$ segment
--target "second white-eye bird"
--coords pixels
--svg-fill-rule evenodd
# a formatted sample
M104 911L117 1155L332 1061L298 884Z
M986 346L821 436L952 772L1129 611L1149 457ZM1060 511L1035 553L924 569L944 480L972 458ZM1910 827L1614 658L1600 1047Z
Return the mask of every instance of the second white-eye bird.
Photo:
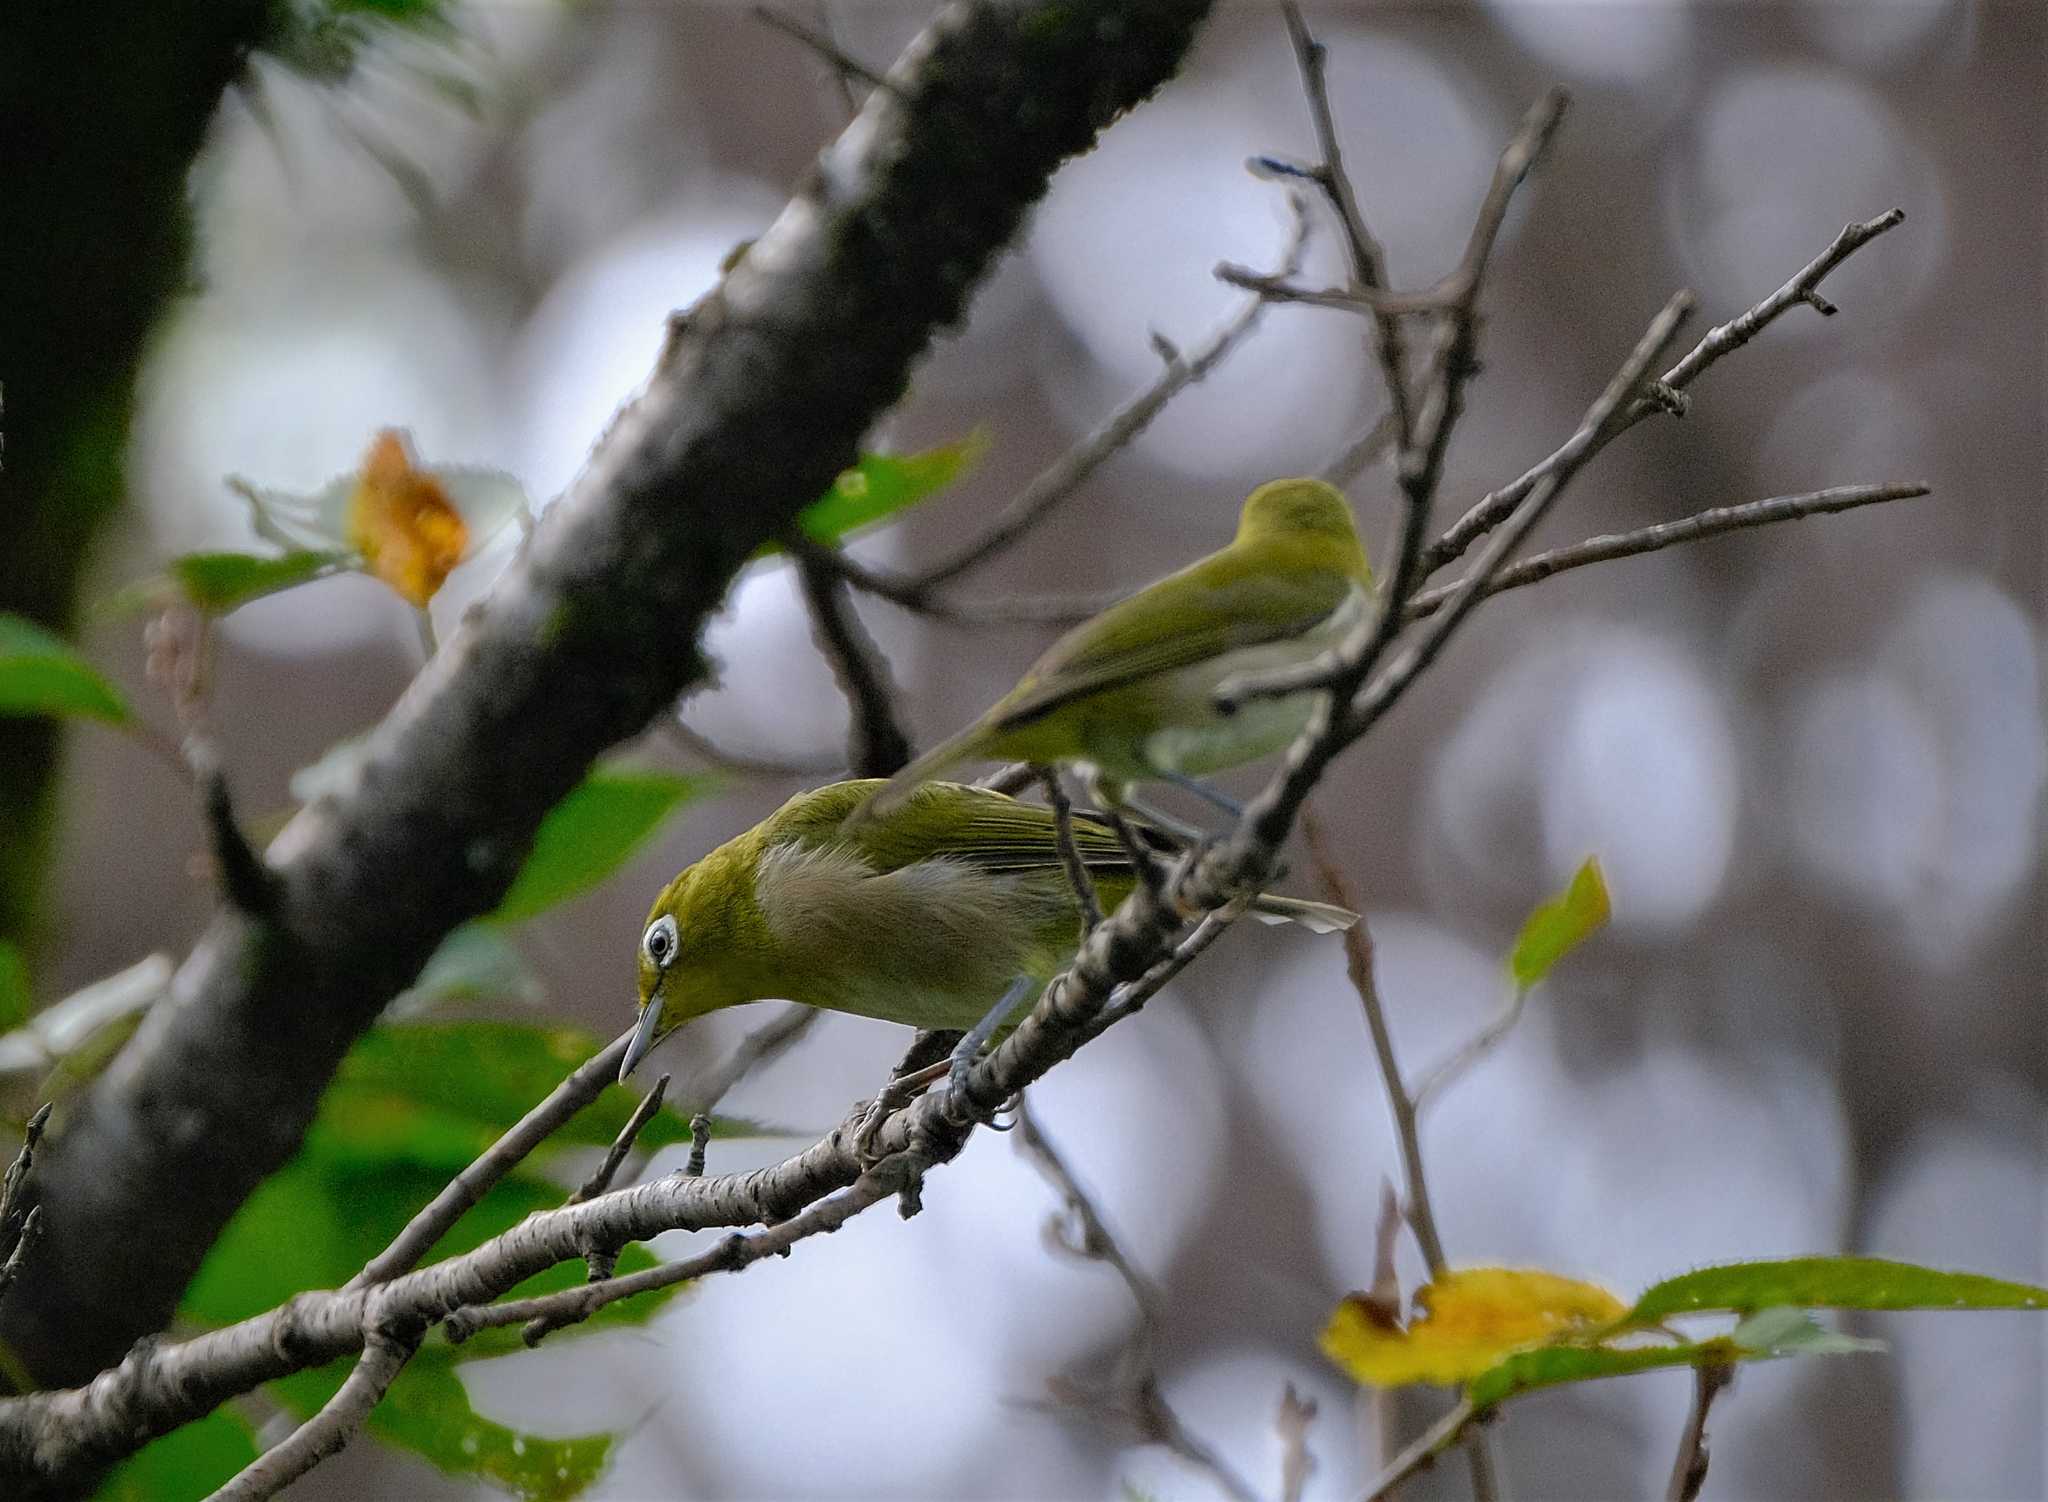
M944 782L924 784L884 815L849 820L882 784L856 779L798 794L758 825L709 853L675 877L655 900L638 944L639 1026L620 1067L622 1080L663 1036L691 1018L744 1002L775 998L924 1028L968 1030L976 1046L1016 1019L1073 956L1079 941L1079 904L1062 865L1053 811L988 790ZM1123 899L1135 882L1129 857L1117 836L1095 820L1076 816L1073 840L1107 907ZM1354 924L1355 914L1326 904L1262 895L1253 904L1254 915L1327 932Z
M863 816L884 814L915 786L964 763L985 759L1080 765L1108 804L1122 803L1129 783L1162 778L1215 798L1192 779L1261 758L1287 745L1308 722L1316 692L1252 701L1227 712L1216 703L1215 692L1229 678L1302 664L1340 641L1370 610L1371 573L1345 496L1322 480L1297 478L1264 483L1245 500L1236 537L1228 546L1141 590L1066 633L974 724L920 756L892 777Z

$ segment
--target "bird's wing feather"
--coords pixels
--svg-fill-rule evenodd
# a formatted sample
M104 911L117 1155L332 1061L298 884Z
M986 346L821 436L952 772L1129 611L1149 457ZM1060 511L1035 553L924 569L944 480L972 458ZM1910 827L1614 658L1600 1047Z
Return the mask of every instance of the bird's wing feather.
M928 783L918 788L900 810L842 832L835 827L831 837L845 839L878 875L941 856L989 871L1017 873L1057 870L1060 860L1055 820L1050 808L1019 802L999 793L947 783ZM1083 815L1074 819L1074 840L1085 864L1102 871L1129 871L1129 861L1113 830ZM940 803L951 805L942 811L931 806Z
M1043 655L1012 692L990 710L986 723L997 729L1015 729L1077 699L1219 657L1233 651L1302 636L1341 607L1354 587L1352 579L1333 569L1272 568L1266 560L1226 550L1165 581L1171 588L1154 586L1120 603L1069 633Z

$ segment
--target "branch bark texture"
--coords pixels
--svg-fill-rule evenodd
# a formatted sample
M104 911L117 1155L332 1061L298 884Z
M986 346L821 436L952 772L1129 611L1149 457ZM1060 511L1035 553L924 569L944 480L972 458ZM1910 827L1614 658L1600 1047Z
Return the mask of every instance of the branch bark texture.
M268 917L221 912L176 974L172 996L52 1136L40 1172L48 1224L0 1321L0 1336L43 1382L82 1382L163 1322L215 1236L253 1188L293 1153L338 1059L455 925L492 907L510 884L541 817L609 746L636 732L705 673L696 638L735 573L854 457L860 435L900 394L931 333L958 318L973 283L1013 234L1059 162L1173 73L1209 0L1090 0L1090 4L979 4L951 9L913 45L779 217L715 291L677 324L644 394L622 414L486 604L441 651L375 733L353 786L304 810L267 853L280 893Z

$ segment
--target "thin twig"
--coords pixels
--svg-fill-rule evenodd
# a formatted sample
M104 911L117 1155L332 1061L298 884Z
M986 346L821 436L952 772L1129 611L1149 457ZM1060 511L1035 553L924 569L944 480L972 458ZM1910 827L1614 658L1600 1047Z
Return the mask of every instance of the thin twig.
M1432 1208L1423 1164L1414 1101L1405 1086L1375 977L1373 945L1361 902L1334 856L1323 827L1313 811L1305 810L1300 824L1319 879L1329 900L1360 914L1359 922L1344 932L1347 971L1366 1018L1402 1157L1407 1217L1432 1277L1446 1269L1445 1253Z
M1134 440L1181 390L1203 379L1255 330L1265 309L1263 299L1252 296L1193 350L1173 352L1153 384L1129 399L1105 422L1039 474L1008 503L989 528L945 558L908 578L886 575L847 560L847 577L856 586L911 609L921 609L938 587L975 568L1013 544L1075 493L1099 466ZM1309 232L1306 207L1299 194L1289 194L1289 227L1280 263L1288 275L1299 268Z
M624 1126L616 1136L599 1165L567 1199L568 1204L584 1203L608 1191L619 1170L641 1132L659 1109L671 1080L671 1075L663 1074L652 1088L640 1101Z
M1817 287L1833 270L1865 244L1903 221L1904 211L1895 208L1871 220L1847 225L1824 251L1775 292L1738 317L1709 331L1697 345L1658 379L1661 396L1633 401L1600 440L1600 447L1653 412L1675 410L1668 393L1681 393L1717 360L1748 343L1781 314L1795 305L1823 305L1830 312L1833 306L1818 299ZM1460 556L1481 536L1504 521L1560 460L1562 449L1537 464L1515 480L1478 501L1426 551L1424 573L1433 573Z
M1316 1461L1307 1444L1308 1430L1317 1414L1318 1404L1314 1398L1301 1396L1290 1381L1285 1386L1275 1420L1275 1428L1282 1450L1280 1502L1302 1502L1307 1482L1316 1468Z
M835 84L846 121L850 122L859 113L860 101L856 98L852 85L854 75L845 68L837 65L836 58L844 54L835 37L831 13L830 0L813 0L812 8L816 35L834 49L834 64L830 71Z
M1281 7L1317 140L1320 162L1306 174L1323 192L1342 226L1353 284L1366 292L1388 287L1389 281L1383 250L1367 226L1345 166L1327 86L1326 50L1310 31L1297 5L1290 0ZM1375 353L1388 387L1389 409L1397 442L1405 447L1411 440L1413 424L1401 333L1397 319L1387 314L1376 319Z
M1694 1367L1695 1384L1692 1408L1680 1442L1666 1494L1668 1502L1695 1502L1704 1486L1709 1464L1706 1429L1709 1410L1718 1394L1733 1383L1735 1370L1732 1364L1707 1362Z
M159 614L145 630L146 673L168 693L182 733L175 750L199 794L216 870L229 903L248 916L263 920L274 913L280 894L279 880L251 845L237 823L228 781L212 729L208 706L211 689L211 631L204 612L175 605Z
M767 777L814 778L844 771L845 763L841 757L821 755L803 760L782 760L754 757L728 750L682 721L675 712L658 716L655 729L687 754L720 768L749 776Z
M1514 1026L1525 1008L1529 992L1528 988L1518 986L1513 989L1507 1002L1479 1029L1424 1075L1413 1091L1413 1106L1418 1117L1432 1100L1501 1041Z
M1341 701L1367 680L1404 626L1404 605L1423 576L1424 545L1450 436L1462 412L1462 390L1476 370L1477 306L1491 254L1514 193L1534 167L1563 120L1569 97L1554 89L1534 104L1501 155L1459 264L1443 285L1448 300L1432 357L1431 374L1407 441L1398 446L1398 470L1405 506L1395 568L1383 591L1381 607L1362 646L1348 655L1345 670L1333 679L1332 692Z
M1151 998L1221 937L1249 906L1249 898L1206 912L1198 924L1183 937L1169 954L1151 966L1140 978L1117 989L1110 1002L1083 1032L1082 1041L1089 1040L1140 1011Z
M1019 1149L1060 1197L1063 1211L1047 1225L1047 1241L1073 1257L1104 1263L1116 1271L1139 1310L1139 1325L1119 1360L1114 1380L1102 1386L1062 1376L1047 1385L1062 1405L1093 1414L1111 1414L1131 1424L1145 1442L1158 1444L1202 1474L1235 1502L1259 1502L1258 1494L1225 1462L1217 1450L1189 1429L1160 1391L1154 1356L1165 1316L1164 1294L1134 1263L1035 1116L1027 1093L1019 1097L1016 1114L1016 1142Z
M1399 698L1420 673L1431 664L1529 533L1538 525L1571 480L1604 442L1604 434L1645 378L1648 367L1665 348L1693 307L1692 293L1677 292L1650 324L1627 360L1587 413L1575 435L1558 451L1559 460L1487 542L1473 568L1428 627L1353 704L1344 724L1352 736L1363 735Z
M672 1078L665 1073L641 1100L609 1148L602 1162L564 1203L570 1205L585 1203L609 1191L616 1174L640 1133L659 1108ZM614 1276L622 1246L613 1243L593 1244L585 1252L588 1282L601 1282ZM696 1123L703 1120L708 1136L709 1121L701 1115L693 1120L693 1152Z
M841 80L857 79L872 89L895 90L885 76L845 53L831 37L765 5L756 5L751 12L754 19L791 38L824 60Z
M30 1208L21 1223L19 1231L6 1241L8 1248L4 1262L0 1262L0 1301L4 1301L7 1293L15 1281L26 1258L31 1255L42 1231L42 1207L38 1205Z
M528 1299L460 1309L445 1320L449 1340L459 1343L482 1329L522 1323L525 1342L531 1346L552 1330L578 1323L618 1300L666 1288L709 1273L738 1271L767 1256L776 1255L811 1236L831 1233L867 1207L893 1197L921 1176L925 1165L914 1153L900 1153L877 1163L844 1191L816 1201L802 1213L758 1232L729 1234L707 1252L636 1273Z
M1932 492L1922 483L1841 486L1702 511L1687 517L1614 534L1602 534L1572 545L1540 553L1498 572L1483 592L1489 596L1542 581L1564 571L1707 539L1734 531L1877 504L1926 496ZM1406 606L1406 618L1412 622L1436 613L1463 586L1462 581L1417 592Z
M1453 1408L1401 1452L1376 1476L1363 1495L1366 1502L1385 1502L1399 1486L1416 1474L1430 1467L1439 1455L1460 1441L1477 1415L1469 1399L1461 1399Z
M36 1151L51 1114L54 1103L46 1102L34 1112L26 1124L20 1152L0 1178L0 1300L4 1300L40 1236L43 1227L41 1206L34 1202L32 1179Z
M1057 847L1080 913L1080 929L1083 940L1103 919L1103 909L1092 878L1075 840L1072 803L1056 769L1048 768L1041 771L1040 782L1054 815Z
M351 1290L383 1283L411 1270L446 1231L549 1136L617 1080L618 1067L633 1034L629 1029L572 1072L542 1101L454 1179L406 1225L395 1240L344 1287Z
M420 1346L423 1325L403 1337L373 1325L366 1337L363 1352L341 1386L313 1417L297 1428L288 1438L265 1452L209 1497L208 1502L265 1502L314 1468L320 1461L344 1448Z
M822 1016L818 1009L798 1003L787 1003L773 1018L748 1033L722 1063L690 1082L687 1098L696 1112L711 1113L738 1081L754 1069L773 1061L802 1039Z
M853 609L841 553L794 535L786 541L795 563L799 584L811 614L814 637L848 703L852 719L849 735L849 762L855 777L887 777L909 761L912 748L894 710L895 691L885 658Z

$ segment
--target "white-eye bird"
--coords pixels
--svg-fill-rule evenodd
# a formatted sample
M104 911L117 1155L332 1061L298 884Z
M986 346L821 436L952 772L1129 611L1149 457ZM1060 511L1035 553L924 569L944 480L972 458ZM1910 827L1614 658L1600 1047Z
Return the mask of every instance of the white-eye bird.
M622 1080L663 1036L693 1017L752 1000L779 999L931 1029L971 1029L958 1061L1019 1016L1076 953L1080 907L1062 864L1053 810L988 790L944 782L924 784L883 815L850 820L882 783L855 779L797 795L756 826L709 853L675 877L655 899L638 950L639 1025L620 1067ZM1106 907L1127 896L1135 880L1131 861L1117 835L1089 817L1075 817L1073 839ZM1326 932L1354 924L1355 914L1326 904L1261 895L1253 914Z
M977 721L895 773L862 817L887 813L912 787L973 760L1080 765L1107 806L1123 804L1129 783L1160 778L1232 807L1193 779L1264 757L1288 744L1308 722L1317 692L1257 700L1227 711L1217 705L1214 692L1227 678L1300 665L1342 640L1371 608L1371 573L1344 495L1321 480L1297 477L1262 484L1245 501L1237 534L1228 546L1132 595L1066 633Z

